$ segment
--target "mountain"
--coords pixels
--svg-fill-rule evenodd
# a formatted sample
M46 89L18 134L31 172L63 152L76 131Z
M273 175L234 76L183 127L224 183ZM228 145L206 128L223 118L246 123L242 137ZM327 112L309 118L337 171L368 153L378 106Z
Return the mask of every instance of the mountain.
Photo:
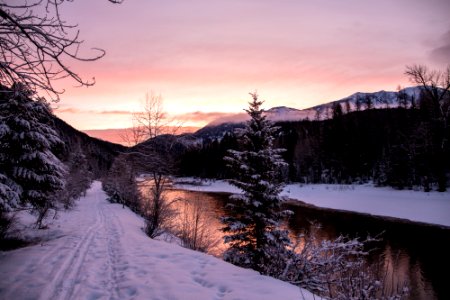
M316 118L319 113L320 119L326 119L331 117L330 111L332 111L335 106L339 104L345 112L346 107L352 111L357 110L363 110L369 108L395 108L401 106L410 107L415 100L419 99L421 93L422 87L419 86L415 87L410 87L402 89L397 92L380 90L382 91L370 93L358 92L344 98L302 110L300 111L308 116L309 119Z
M118 153L126 151L127 147L117 144L91 137L85 133L74 128L54 115L52 115L54 126L64 143L64 148L59 156L66 157L72 153L79 151L85 156L88 164L88 169L93 173L95 178L103 176L110 167L114 159Z
M381 90L381 91L371 93L359 92L353 94L347 97L304 109L299 109L283 106L274 107L266 110L265 112L269 120L276 122L281 121L292 121L320 119L329 119L332 115L333 106L334 108L338 103L344 111L349 110L362 110L366 109L368 105L372 108L395 108L406 104L407 108L411 106L411 101L419 99L421 91L421 87L410 87L399 90L398 92ZM225 124L241 123L249 118L241 113L237 113L234 117L229 117L225 120L219 119L210 123L205 127L216 127ZM223 127L224 129L234 126L228 125ZM199 131L203 132L204 128Z
M21 115L31 118L41 118L40 122L44 122L46 126L51 128L57 132L63 143L54 143L52 151L65 165L70 170L78 169L81 173L87 173L82 176L88 176L92 179L98 178L104 175L111 165L118 153L127 150L124 146L93 138L82 132L74 128L53 114L47 105L41 104L38 114L26 114L24 110L33 110L27 105L34 102L30 97L31 93L24 92L19 98L15 99L5 95L9 95L18 91L0 85L0 103L4 109L0 114L0 128L8 128L7 132L14 132L15 128L9 130L9 126L3 126L3 117L5 119L16 116L16 120L20 120ZM20 136L26 136L27 132L20 132ZM24 131L25 126L18 130ZM47 142L42 144L52 144ZM5 149L10 150L7 146ZM16 104L20 102L20 106Z
M268 119L274 122L296 121L307 120L324 120L332 118L334 109L336 105L340 105L343 112L347 113L351 111L362 111L368 108L395 108L400 106L409 107L416 105L421 93L421 87L408 87L397 92L389 91L381 91L370 93L357 92L347 97L305 109L299 109L283 106L279 106L268 109L265 112ZM232 132L237 128L243 127L243 122L247 121L249 116L238 113L233 117L228 117L225 119L219 119L214 121L197 131L187 139L185 136L184 139L190 141L190 143L202 143L197 139L221 139L227 132Z
M107 129L85 130L81 131L92 137L99 139L126 146L128 146L125 136L132 136L132 128L119 128L117 129ZM179 134L188 133L192 133L200 129L199 127L187 126L183 126L178 129L170 128L166 131L171 132L175 131Z

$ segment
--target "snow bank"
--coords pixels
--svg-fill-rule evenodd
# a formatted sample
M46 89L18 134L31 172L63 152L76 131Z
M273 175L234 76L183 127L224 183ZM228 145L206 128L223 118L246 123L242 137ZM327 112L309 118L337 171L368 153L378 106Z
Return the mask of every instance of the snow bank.
M85 197L80 199L75 210L61 213L46 233L48 240L40 244L8 252L0 252L0 299L177 299L313 299L311 294L287 283L260 275L256 272L236 267L211 256L182 248L176 245L150 239L142 232L143 220L127 209L123 209L121 205L108 203L99 182L95 182Z
M450 192L438 193L440 192L431 192L427 193L419 191L405 190L397 190L387 187L375 187L372 185L337 185L317 184L311 185L289 184L284 189L282 195L320 207L352 211L381 216L386 216L439 225L450 226ZM185 184L176 184L175 188L198 191L224 192L239 193L240 191L235 187L222 180L210 181L200 185L198 182L194 185L188 183L190 179L184 178Z

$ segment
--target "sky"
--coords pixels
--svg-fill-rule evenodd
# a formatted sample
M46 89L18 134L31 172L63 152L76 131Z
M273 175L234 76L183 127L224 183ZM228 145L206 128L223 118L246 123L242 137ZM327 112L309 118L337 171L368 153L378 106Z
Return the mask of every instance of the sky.
M131 127L131 113L141 110L146 93L161 94L164 100L164 109L187 126L203 126L219 117L243 111L250 99L249 92L257 91L264 103L264 107L287 106L300 109L343 98L357 92L373 92L381 90L396 90L398 85L410 86L404 74L406 65L424 64L434 69L441 69L450 63L450 0L384 0L372 1L350 0L318 0L314 1L294 0L164 0L126 0L120 5L113 5L106 1L77 1L65 3L61 10L62 18L73 24L78 24L81 39L85 40L80 55L95 55L94 47L106 49L106 56L99 61L91 62L68 61L69 66L86 80L95 77L96 86L79 88L72 82L65 80L56 84L65 91L55 109L58 116L80 130Z

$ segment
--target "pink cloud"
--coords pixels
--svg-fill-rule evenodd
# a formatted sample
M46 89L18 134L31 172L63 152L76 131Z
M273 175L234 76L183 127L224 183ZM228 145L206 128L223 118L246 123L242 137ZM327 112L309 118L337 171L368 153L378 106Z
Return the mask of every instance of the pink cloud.
M104 111L92 110L79 109L77 108L69 107L67 108L58 108L54 109L55 112L65 114L63 113L78 114L89 114L108 115L130 115L134 112L122 110L102 110Z

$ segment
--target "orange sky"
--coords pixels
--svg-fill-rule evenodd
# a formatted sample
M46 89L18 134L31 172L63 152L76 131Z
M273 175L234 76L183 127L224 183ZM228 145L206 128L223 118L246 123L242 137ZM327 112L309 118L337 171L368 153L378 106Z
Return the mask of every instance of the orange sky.
M108 55L99 61L87 63L69 62L74 70L87 79L95 76L97 85L87 88L73 88L71 82L58 82L59 86L66 89L55 113L78 129L122 128L131 126L131 112L138 111L147 92L153 91L163 96L165 109L191 126L201 126L226 113L243 111L249 98L248 93L257 89L267 108L282 105L298 108L305 108L321 103L339 99L358 91L396 90L397 85L409 85L403 73L406 65L420 63L435 68L441 68L450 62L450 0L387 0L371 1L349 0L319 0L315 1L289 0L272 1L266 0L190 0L125 0L122 5L112 5L105 1L77 1L64 4L61 14L70 22L79 24L82 39L86 41L80 54L88 54L91 46L106 49Z

